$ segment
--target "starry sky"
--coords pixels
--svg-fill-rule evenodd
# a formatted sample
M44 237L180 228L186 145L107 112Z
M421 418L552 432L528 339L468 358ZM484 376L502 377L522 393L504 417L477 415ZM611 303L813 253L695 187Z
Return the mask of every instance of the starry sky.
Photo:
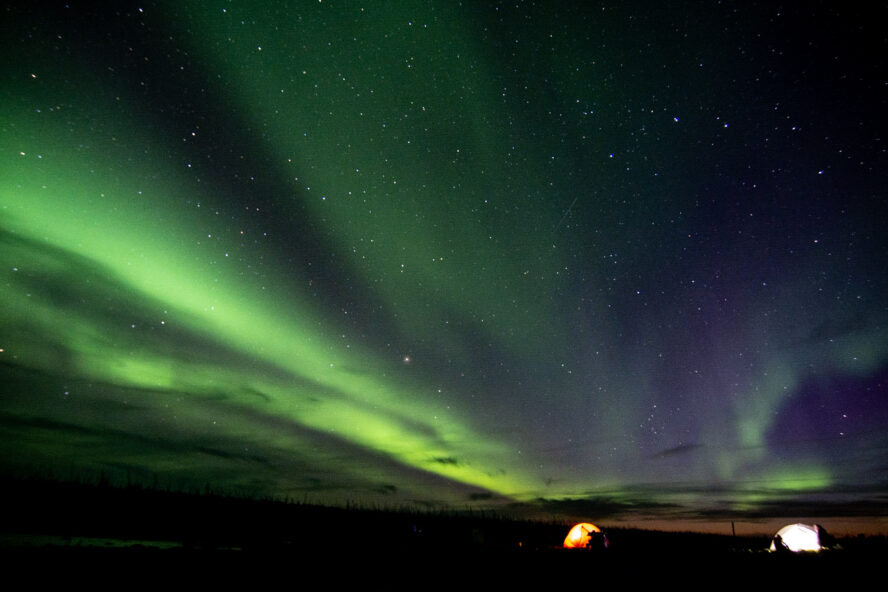
M196 487L333 504L501 509L611 521L756 520L783 516L862 517L888 531L888 310L885 257L887 68L884 9L846 3L664 2L219 1L5 4L0 15L0 467L11 475L103 475L164 487Z

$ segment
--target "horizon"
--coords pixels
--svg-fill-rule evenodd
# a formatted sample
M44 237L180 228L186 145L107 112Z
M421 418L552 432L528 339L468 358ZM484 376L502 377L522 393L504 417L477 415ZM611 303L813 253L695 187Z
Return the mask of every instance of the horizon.
M108 489L124 492L135 491L174 496L219 498L237 502L302 506L360 512L403 513L415 513L431 515L475 516L508 521L530 521L568 526L581 522L592 522L607 531L613 529L630 529L656 532L710 534L729 536L770 538L784 526L797 523L822 525L832 535L842 537L871 536L888 536L888 519L881 517L820 514L784 514L771 516L697 517L688 516L672 518L649 516L585 514L576 511L557 512L543 505L513 503L491 506L466 504L462 506L430 506L419 503L403 502L368 502L360 500L316 500L306 495L300 499L264 495L243 491L229 491L214 489L210 485L174 486L157 482L143 483L126 476L80 474L77 478L60 479L44 475L20 475L14 477L4 474L8 491L18 491L21 485L55 488Z

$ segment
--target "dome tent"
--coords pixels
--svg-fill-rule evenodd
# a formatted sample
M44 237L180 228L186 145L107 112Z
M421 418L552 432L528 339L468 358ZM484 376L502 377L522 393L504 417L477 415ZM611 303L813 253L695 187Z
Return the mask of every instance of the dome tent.
M573 526L564 540L563 547L572 549L575 548L600 549L607 548L609 544L606 535L602 532L600 528L590 523L583 522Z
M822 526L797 523L782 527L775 535L770 546L770 551L813 552L818 552L831 545L832 538Z

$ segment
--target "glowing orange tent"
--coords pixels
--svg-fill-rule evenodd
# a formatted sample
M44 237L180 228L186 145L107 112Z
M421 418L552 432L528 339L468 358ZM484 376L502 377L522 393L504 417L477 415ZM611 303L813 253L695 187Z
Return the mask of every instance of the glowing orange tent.
M563 548L585 548L589 547L593 532L599 534L603 532L595 524L585 523L579 523L572 527L564 541Z

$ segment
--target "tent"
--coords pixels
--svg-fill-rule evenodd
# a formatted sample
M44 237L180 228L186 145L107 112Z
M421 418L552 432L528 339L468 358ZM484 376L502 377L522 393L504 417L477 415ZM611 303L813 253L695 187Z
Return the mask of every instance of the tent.
M563 543L563 548L608 548L608 543L607 538L600 528L590 523L583 522L575 525L571 528Z
M797 523L785 526L776 533L772 541L770 548L771 551L786 551L797 552L808 551L817 552L822 550L826 546L825 539L829 536L821 526Z

